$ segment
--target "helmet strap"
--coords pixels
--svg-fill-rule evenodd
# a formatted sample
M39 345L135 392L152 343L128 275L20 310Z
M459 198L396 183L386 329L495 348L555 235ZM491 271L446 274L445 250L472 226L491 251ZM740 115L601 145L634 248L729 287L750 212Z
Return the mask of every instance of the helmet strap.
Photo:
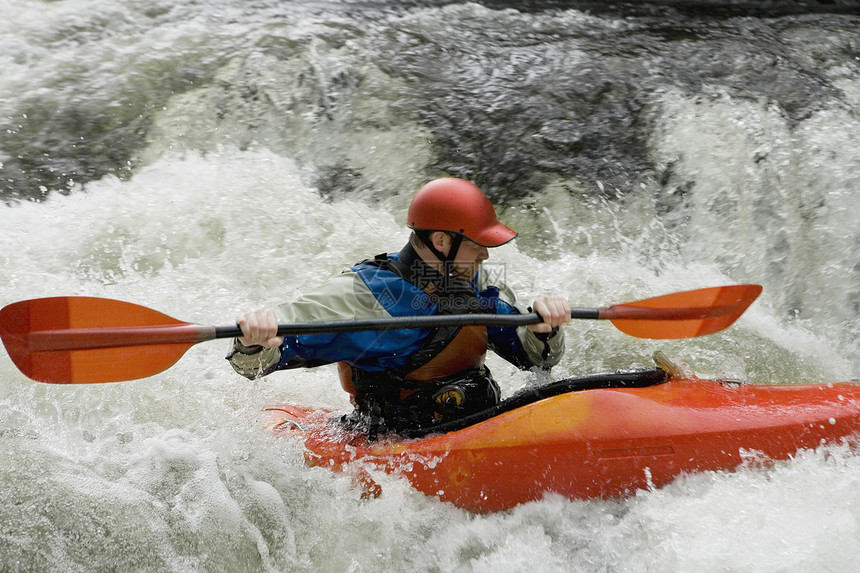
M456 273L453 264L463 240L463 235L459 233L451 233L448 235L452 237L452 243L447 256L434 247L431 237L431 232L427 232L426 234L422 233L423 236L418 235L427 248L443 263L446 277Z
M447 256L443 260L445 267L446 276L452 276L457 273L454 267L454 261L464 238L462 234L456 233L458 234L453 234L453 240Z

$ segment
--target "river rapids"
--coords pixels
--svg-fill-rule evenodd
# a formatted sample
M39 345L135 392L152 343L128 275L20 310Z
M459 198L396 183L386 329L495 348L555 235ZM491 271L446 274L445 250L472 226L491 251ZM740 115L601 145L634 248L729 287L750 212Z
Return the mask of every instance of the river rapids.
M860 376L860 12L854 2L751 3L683 2L632 3L323 1L11 0L0 5L0 306L28 298L64 295L101 296L135 302L192 323L229 324L244 310L287 301L365 257L401 248L408 236L403 217L412 193L428 179L448 174L475 181L494 199L501 219L521 234L514 243L492 250L490 261L526 302L541 294L563 294L577 307L603 306L693 288L750 282L764 285L764 294L734 326L713 336L675 341L633 339L595 320L567 326L568 349L552 378L647 366L658 348L703 376L740 378L759 385L848 380ZM365 571L487 572L552 571L654 572L848 571L860 560L860 457L847 446L800 452L792 461L682 477L669 486L613 501L570 501L553 496L498 514L473 515L411 490L403 480L380 475L383 496L365 501L347 478L303 464L301 444L261 431L259 409L275 402L348 409L332 367L284 372L253 382L238 377L224 359L227 342L198 344L174 367L147 380L97 385L48 385L30 381L0 352L0 571ZM490 360L505 396L536 381L534 375Z

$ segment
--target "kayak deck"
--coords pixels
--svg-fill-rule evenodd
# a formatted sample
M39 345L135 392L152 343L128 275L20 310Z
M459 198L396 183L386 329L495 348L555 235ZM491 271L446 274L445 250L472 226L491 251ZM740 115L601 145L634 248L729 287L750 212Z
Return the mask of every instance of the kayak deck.
M267 407L267 428L276 435L299 435L304 439L306 463L352 473L367 482L366 468L404 476L417 490L472 511L504 510L553 492L572 499L623 497L641 489L665 486L683 473L733 469L750 459L787 459L799 450L847 439L860 430L860 383L845 382L829 384L764 386L706 380L676 372L658 381L651 370L640 373L648 382L635 388L621 380L618 387L611 387L611 375L599 375L606 386L560 393L512 407L462 428L417 439L386 437L370 443L363 434L346 432L331 423L332 413L283 405ZM577 379L593 382L595 377Z

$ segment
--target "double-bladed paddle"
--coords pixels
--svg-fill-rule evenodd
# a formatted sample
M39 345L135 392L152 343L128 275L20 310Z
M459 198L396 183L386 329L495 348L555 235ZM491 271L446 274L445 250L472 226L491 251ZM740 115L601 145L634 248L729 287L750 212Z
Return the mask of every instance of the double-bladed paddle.
M15 365L27 376L36 381L54 383L97 383L130 380L154 375L174 365L190 347L200 342L241 336L238 326L211 326L186 323L149 308L126 302L94 297L54 297L20 301L0 309L0 336ZM573 308L570 315L574 319L607 319L622 332L640 338L675 339L706 335L725 329L741 316L763 289L758 285L734 285L686 291L602 308ZM534 313L503 315L476 314L417 316L284 324L279 325L278 335L301 335L375 330L426 329L449 326L517 326L541 323L541 317Z

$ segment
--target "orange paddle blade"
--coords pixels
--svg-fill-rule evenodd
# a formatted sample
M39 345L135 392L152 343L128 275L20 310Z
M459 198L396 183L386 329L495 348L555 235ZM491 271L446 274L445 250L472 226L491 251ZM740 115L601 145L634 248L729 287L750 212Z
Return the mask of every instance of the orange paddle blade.
M756 299L762 291L762 286L748 284L716 287L680 292L599 309L601 318L610 320L615 327L626 334L640 338L673 339L701 336L721 331L735 322Z
M17 302L0 309L0 335L12 360L25 375L36 381L55 383L96 383L135 379L153 375L171 366L195 343L211 338L209 331L215 328L184 323L161 313L142 306L115 300L89 297L54 297Z

